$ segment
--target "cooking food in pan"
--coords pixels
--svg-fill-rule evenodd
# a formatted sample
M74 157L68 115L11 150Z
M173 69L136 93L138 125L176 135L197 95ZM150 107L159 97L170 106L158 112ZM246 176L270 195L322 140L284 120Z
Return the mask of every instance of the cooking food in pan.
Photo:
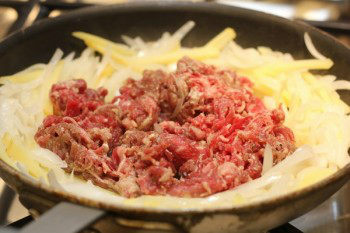
M349 81L337 80L332 74L322 75L314 74L313 70L328 70L334 63L316 50L309 36L305 33L305 44L315 59L296 60L290 55L263 46L256 48L243 48L234 42L235 32L232 28L225 29L202 47L184 48L180 43L193 26L194 22L189 22L172 34L166 32L156 42L146 42L138 37L121 36L126 44L115 43L85 32L74 32L74 36L84 41L88 48L79 56L72 53L64 57L59 49L48 64L36 64L19 73L1 78L0 134L2 145L1 158L9 164L44 184L82 196L115 203L149 206L157 208L194 208L198 206L230 206L272 197L308 186L334 173L349 162L348 150L350 137L349 106L340 99L336 89L350 89Z

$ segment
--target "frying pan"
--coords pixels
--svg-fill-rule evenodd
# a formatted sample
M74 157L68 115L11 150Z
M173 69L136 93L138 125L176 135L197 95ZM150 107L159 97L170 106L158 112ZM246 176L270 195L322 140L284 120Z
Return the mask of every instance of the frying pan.
M155 40L165 31L173 32L188 20L194 20L198 26L182 41L185 46L200 46L226 27L233 27L237 32L237 42L244 47L268 46L275 50L291 53L297 59L310 57L304 44L303 37L304 32L308 32L320 52L332 59L335 63L330 72L341 79L349 79L350 50L329 35L308 25L249 10L209 3L166 2L142 2L119 5L94 7L82 9L53 19L41 21L33 26L15 33L0 43L0 75L7 75L18 71L34 63L47 62L58 47L66 53L73 51L81 52L84 47L83 43L71 37L71 33L77 30L89 32L116 41L120 41L120 35L125 34L131 36L140 36L146 40ZM193 232L251 232L264 231L289 221L310 210L325 200L347 182L350 176L350 168L349 164L328 178L301 190L278 197L272 200L258 202L236 207L216 208L197 210L156 210L147 208L125 207L90 200L48 188L37 183L0 161L0 174L7 184L17 192L23 205L35 216L40 215L59 203L58 208L49 211L49 216L53 216L57 219L73 220L77 226L79 222L90 222L100 217L99 224L117 223L130 226L140 226L164 231ZM38 220L52 226L50 232L54 232L54 221L50 222L44 215L44 220ZM340 93L343 100L350 104L350 95L346 93ZM59 232L66 232L68 224L59 221L61 227ZM74 203L79 205L61 204L68 203ZM32 229L25 232L36 232Z

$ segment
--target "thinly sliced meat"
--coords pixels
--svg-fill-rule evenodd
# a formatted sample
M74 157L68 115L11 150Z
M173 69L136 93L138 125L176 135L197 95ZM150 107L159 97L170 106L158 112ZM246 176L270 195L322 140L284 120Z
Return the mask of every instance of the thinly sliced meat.
M120 94L110 104L104 101L107 91L102 88L96 90L88 89L84 80L73 80L53 85L50 95L54 110L54 115L46 117L35 136L39 145L56 153L68 164L67 171L72 171L102 187L112 190L126 197L135 197L141 195L170 195L184 197L202 197L233 188L261 176L263 158L266 145L270 144L275 165L295 150L293 131L283 125L284 113L281 108L270 111L264 105L261 99L253 95L252 90L253 85L248 78L239 76L233 71L219 69L185 57L178 62L177 70L171 74L161 71L144 71L142 80L137 81L130 78L120 90Z

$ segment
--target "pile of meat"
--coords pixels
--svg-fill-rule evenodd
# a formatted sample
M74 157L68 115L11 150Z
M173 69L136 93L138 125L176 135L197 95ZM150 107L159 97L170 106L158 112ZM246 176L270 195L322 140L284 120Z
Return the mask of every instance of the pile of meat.
M267 144L271 145L275 165L295 150L293 131L283 125L284 115L282 109L268 110L260 99L251 94L252 83L246 78L237 76L233 71L220 69L190 59L185 57L178 62L176 71L172 73L144 70L143 79L136 81L130 78L120 90L120 94L110 104L104 101L107 91L103 87L96 90L87 88L85 80L73 80L53 85L50 94L55 113L45 118L35 137L37 143L59 155L68 164L67 173L72 171L97 185L114 191L125 197L136 197L140 195L170 195L184 197L202 197L233 188L239 185L261 176L264 150Z

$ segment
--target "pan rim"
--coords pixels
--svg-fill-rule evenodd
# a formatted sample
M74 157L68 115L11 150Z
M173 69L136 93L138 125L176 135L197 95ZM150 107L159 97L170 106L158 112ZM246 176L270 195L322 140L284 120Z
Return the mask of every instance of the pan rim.
M293 200L297 200L323 189L330 184L350 177L350 164L348 164L329 177L305 188L272 198L254 202L249 202L241 205L190 209L162 209L147 207L141 207L113 204L94 200L74 195L68 192L64 192L56 190L32 180L0 159L0 168L11 175L16 177L21 184L26 184L33 188L37 188L49 195L64 198L64 200L96 208L102 208L109 211L145 214L172 214L176 215L183 214L224 213L242 213L262 210L276 207ZM206 3L154 1L155 2L137 2L104 6L93 6L73 11L52 19L47 19L40 21L32 26L14 33L3 40L0 44L0 55L10 47L20 41L23 35L29 36L36 33L63 22L69 22L71 19L79 17L83 18L95 14L103 12L127 12L155 10L159 11L170 10L182 10L216 14L231 14L235 13L248 14L253 14L259 17L267 18L288 25L298 27L307 32L312 32L321 34L321 36L326 37L338 45L349 51L349 49L327 33L304 23L297 21L290 20L264 13L246 9L213 3Z

